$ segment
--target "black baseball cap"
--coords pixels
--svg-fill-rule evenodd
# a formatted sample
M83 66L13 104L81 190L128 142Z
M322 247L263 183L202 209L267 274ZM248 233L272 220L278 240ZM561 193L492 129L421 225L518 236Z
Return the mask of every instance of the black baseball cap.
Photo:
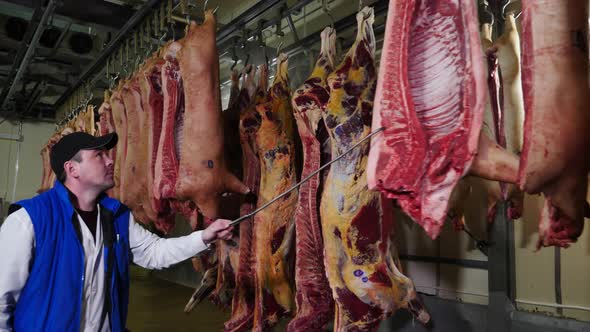
M110 133L102 136L96 137L84 132L74 132L63 137L51 148L50 157L51 168L55 173L58 179L61 178L62 174L64 171L64 163L72 158L81 150L91 150L104 148L108 150L112 149L118 143L118 137L116 133Z

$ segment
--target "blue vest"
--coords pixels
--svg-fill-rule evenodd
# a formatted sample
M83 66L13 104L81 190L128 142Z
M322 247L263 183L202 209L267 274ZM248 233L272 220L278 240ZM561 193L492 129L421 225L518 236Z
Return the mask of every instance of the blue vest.
M69 191L57 180L53 189L32 198L15 203L28 211L34 228L35 246L30 273L16 306L14 314L14 328L15 332L26 331L79 331L81 322L81 313L84 279L84 263L85 257L81 240L80 225L73 206L69 198ZM101 222L104 243L105 293L105 311L109 313L111 328L113 332L125 331L129 292L129 267L130 259L129 236L129 209L118 201L104 195L99 198Z

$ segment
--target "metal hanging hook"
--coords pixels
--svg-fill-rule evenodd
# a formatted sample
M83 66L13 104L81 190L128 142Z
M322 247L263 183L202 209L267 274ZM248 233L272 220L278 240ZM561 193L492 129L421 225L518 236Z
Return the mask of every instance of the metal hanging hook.
M284 42L282 39L279 43L279 45L277 47L277 57L279 56L283 46Z
M516 4L521 1L516 1L508 0L502 7L502 16L505 20L507 15L508 14L516 12L516 10L509 10L507 13L507 8L512 5ZM521 15L522 11L520 10L514 17L516 20Z
M488 23L486 24L494 25L495 19L494 15L490 8L487 0L482 0L479 5L480 9L480 22L483 24Z
M205 14L207 10L208 0L206 0L204 1L203 10ZM218 10L220 6L219 3L214 10L213 8L212 14L215 15Z
M231 70L233 71L237 64L239 59L237 55L235 45L232 48L232 60L234 61L233 64L230 69Z
M322 0L322 9L325 14L329 17L330 21L330 27L334 30L335 21L328 7L327 0Z

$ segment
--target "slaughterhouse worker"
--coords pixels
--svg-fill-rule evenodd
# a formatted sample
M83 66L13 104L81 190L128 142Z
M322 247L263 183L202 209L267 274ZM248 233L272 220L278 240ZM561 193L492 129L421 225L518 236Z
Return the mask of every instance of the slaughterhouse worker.
M105 195L104 191L114 186L112 161L106 152L117 144L117 135L113 133L98 138L85 133L73 133L62 138L52 149L50 158L51 166L58 179L52 189L39 195L12 205L10 214L0 229L0 331L124 331L129 297L129 265L131 261L145 268L160 269L185 260L208 248L209 244L218 239L230 239L232 229L228 220L218 219L204 230L179 238L163 239L149 232L136 223L129 209L120 202Z

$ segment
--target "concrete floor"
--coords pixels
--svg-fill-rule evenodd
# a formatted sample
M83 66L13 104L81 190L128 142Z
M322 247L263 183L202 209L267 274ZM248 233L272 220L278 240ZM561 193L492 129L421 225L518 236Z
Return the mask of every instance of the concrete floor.
M131 271L131 281L130 298L127 328L133 332L145 332L166 331L173 332L196 331L204 332L209 331L222 331L224 322L229 318L229 312L223 312L207 301L198 305L190 314L184 314L183 309L192 293L193 289L154 277L151 271L144 270L138 267L132 266Z
M145 332L166 331L170 332L193 331L205 332L212 331L223 331L223 324L229 317L231 313L222 311L207 301L200 304L189 314L184 314L183 309L194 289L161 278L161 273L155 273L132 265L131 270L131 285L129 311L127 323L129 330L133 332ZM464 303L442 299L432 296L422 296L425 305L431 313L433 323L430 327L425 327L415 322L407 311L401 309L391 318L383 322L378 332L402 331L413 332L423 331L428 332L452 332L463 331L468 332L491 331L487 326L487 306ZM526 332L571 332L590 331L590 323L555 318L543 315L523 312L514 312L511 331ZM283 319L273 331L285 331L288 319Z

